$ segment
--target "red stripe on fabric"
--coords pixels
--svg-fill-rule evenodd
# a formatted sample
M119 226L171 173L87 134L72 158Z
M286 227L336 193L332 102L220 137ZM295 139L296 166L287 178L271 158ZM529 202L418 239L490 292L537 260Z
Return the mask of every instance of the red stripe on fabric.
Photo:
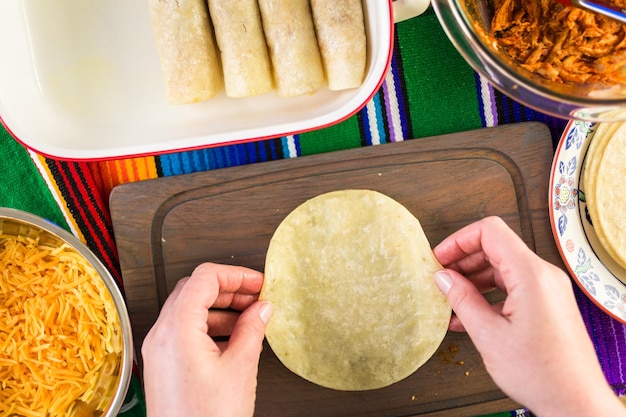
M111 162L104 161L106 162L98 162L90 163L89 165L92 172L97 172L101 180L102 186L100 190L102 196L106 196L108 198L112 189L117 183L115 175L115 171L111 171Z
M136 159L133 159L129 162L131 162L131 168L133 175L134 178L139 178L140 176L138 167Z
M118 161L117 163L118 167L118 171L121 175L120 180L121 178L121 183L125 183L129 182L130 178L128 174L128 170L124 168L127 166L124 162L125 161ZM132 159L131 162L132 164Z
M89 164L89 170L95 184L101 195L106 195L102 193L106 190L105 178L98 164Z
M64 199L69 210L81 232L87 244L95 253L113 275L122 290L123 284L117 256L117 251L112 234L112 229L110 215L106 206L98 191L97 187L87 163L68 162L58 161L48 159L48 164L51 168L52 175Z
M96 185L86 163L69 164L70 171L74 177L76 184L83 184L83 187L78 187L83 201L93 203L79 208L85 220L84 224L89 227L90 232L94 238L93 240L101 250L102 256L106 255L104 262L108 265L117 265L118 259L115 243L111 231L112 223L109 211L97 189ZM91 214L91 219L87 218L87 209ZM115 257L115 259L111 259L109 254ZM118 274L117 267L114 271ZM91 224L94 220L97 224ZM101 238L105 239L104 243Z

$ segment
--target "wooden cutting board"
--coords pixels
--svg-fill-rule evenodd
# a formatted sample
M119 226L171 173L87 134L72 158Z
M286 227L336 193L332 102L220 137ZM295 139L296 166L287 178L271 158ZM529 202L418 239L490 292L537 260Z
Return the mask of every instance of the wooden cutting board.
M383 192L406 206L420 221L433 246L462 226L488 215L499 215L544 259L562 265L552 236L548 215L548 183L553 152L549 130L540 123L523 123L389 144L126 184L114 188L111 197L111 210L124 280L127 301L138 352L144 336L157 317L160 307L177 280L189 274L197 264L206 261L242 265L263 271L266 248L275 228L290 211L309 198L334 189L367 188ZM486 372L479 356L466 334L448 333L437 354L411 377L384 389L364 392L339 392L319 387L296 376L281 365L268 346L264 348L260 364L256 416L291 416L467 416L514 409L517 405L500 391ZM329 341L329 349L342 348Z

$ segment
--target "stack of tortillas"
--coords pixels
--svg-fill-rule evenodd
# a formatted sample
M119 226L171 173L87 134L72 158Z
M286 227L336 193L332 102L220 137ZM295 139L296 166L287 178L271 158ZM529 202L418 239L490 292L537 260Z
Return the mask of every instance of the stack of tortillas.
M320 195L300 205L285 218L273 235L266 258L265 279L260 298L274 302L275 311L265 334L273 351L287 368L309 381L328 388L350 391L375 389L390 385L411 375L435 353L446 334L452 309L434 283L433 274L441 268L417 219L401 204L380 193L367 190L343 190Z
M626 268L626 180L626 124L621 123L601 123L598 127L589 146L584 165L583 185L588 209L593 225L594 230L601 244L614 261L623 268Z

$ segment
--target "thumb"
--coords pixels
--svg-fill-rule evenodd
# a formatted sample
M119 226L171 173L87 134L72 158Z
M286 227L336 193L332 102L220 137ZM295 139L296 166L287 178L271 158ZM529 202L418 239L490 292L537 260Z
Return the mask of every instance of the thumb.
M237 356L240 360L246 362L253 361L257 362L261 353L265 330L273 312L273 306L271 302L267 301L257 301L242 312L233 329L230 338L226 354Z
M476 343L481 334L490 333L493 325L502 318L494 309L476 287L475 285L462 275L455 271L450 269L445 269L436 272L434 276L437 285L441 291L446 297L455 314L457 320L453 317L450 326L450 330L465 330L474 341Z

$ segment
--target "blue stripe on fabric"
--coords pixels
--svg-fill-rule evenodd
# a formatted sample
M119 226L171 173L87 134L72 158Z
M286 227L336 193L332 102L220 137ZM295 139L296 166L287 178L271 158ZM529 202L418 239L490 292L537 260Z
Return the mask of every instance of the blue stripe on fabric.
M549 129L551 133L554 148L556 148L561 135L566 127L568 120L551 116L523 105L510 98L498 90L494 90L494 104L497 112L498 124L529 121L538 121L544 123Z
M382 124L383 119L382 116L382 108L381 101L382 89L377 93L375 94L370 103L367 104L360 112L363 119L365 138L365 145L373 145L373 136L372 127L378 133L381 143L383 143L387 140L383 125ZM368 112L372 105L374 109L374 120L370 119Z
M197 171L201 169L200 166L204 165L202 161L204 160L204 157L200 154L203 154L200 152L193 152L192 155L191 164L191 168L193 171Z
M370 124L367 105L358 113L360 113L363 123L363 130L365 142L365 145L372 145L372 135L369 126L371 125Z
M283 159L281 145L282 147L282 142L277 140L270 140L269 142L270 148L272 151L272 160L282 159L282 157Z
M221 168L243 165L258 162L280 159L290 152L286 142L271 139L264 141L230 145L221 147L181 152L177 153L162 155L158 158L160 169L163 176L170 176ZM296 140L297 152L299 155L299 140ZM289 158L298 155L287 155Z
M266 141L259 142L259 146L262 151L261 154L262 158L260 159L264 161L272 160L276 159L273 147L273 141L271 140L264 140Z
M391 69L393 72L396 83L396 91L398 98L398 103L402 125L402 130L404 139L409 139L413 138L413 129L411 121L411 113L407 91L408 91L405 76L404 77L405 72L403 64L402 49L400 48L394 48L391 65ZM399 45L400 41L397 28L394 32L394 41L396 45Z
M501 114L502 121L505 123L510 123L511 120L514 120L513 113L513 101L511 100L506 96L504 96L502 101L502 105L503 111Z
M384 120L383 113L384 105L383 101L384 99L382 89L374 96L373 103L375 105L376 119L376 128L378 132L380 139L381 144L389 141L388 136L385 131L384 124Z
M527 120L525 113L525 107L524 107L517 102L515 100L513 103L513 114L514 122L519 122L525 120Z
M294 157L301 156L302 154L300 138L300 136L299 134L295 134L294 136L293 134L294 145L295 143L296 154L291 157Z
M245 143L240 145L239 144L244 151L244 155L245 155L244 159L245 163L252 163L257 161L258 160L258 156L257 151L254 147L250 147L249 144Z
M161 162L161 166L164 176L173 175L179 172L182 172L183 170L180 164L181 162L179 153L171 154L160 157Z
M268 160L273 160L277 159L275 151L274 140L269 140L262 142L261 145L265 150L267 153L269 150L269 157L265 159Z
M289 158L292 157L291 154L289 147L289 138L286 136L284 136L280 138L282 146L283 153L283 157L285 158Z
M400 74L400 62L394 53L392 57L391 71L395 86L399 113L401 124L402 140L409 139L408 114L405 107L404 97L402 91L402 78Z
M301 156L300 134L293 134L295 135L281 137L281 141L282 151L283 158L293 158Z

